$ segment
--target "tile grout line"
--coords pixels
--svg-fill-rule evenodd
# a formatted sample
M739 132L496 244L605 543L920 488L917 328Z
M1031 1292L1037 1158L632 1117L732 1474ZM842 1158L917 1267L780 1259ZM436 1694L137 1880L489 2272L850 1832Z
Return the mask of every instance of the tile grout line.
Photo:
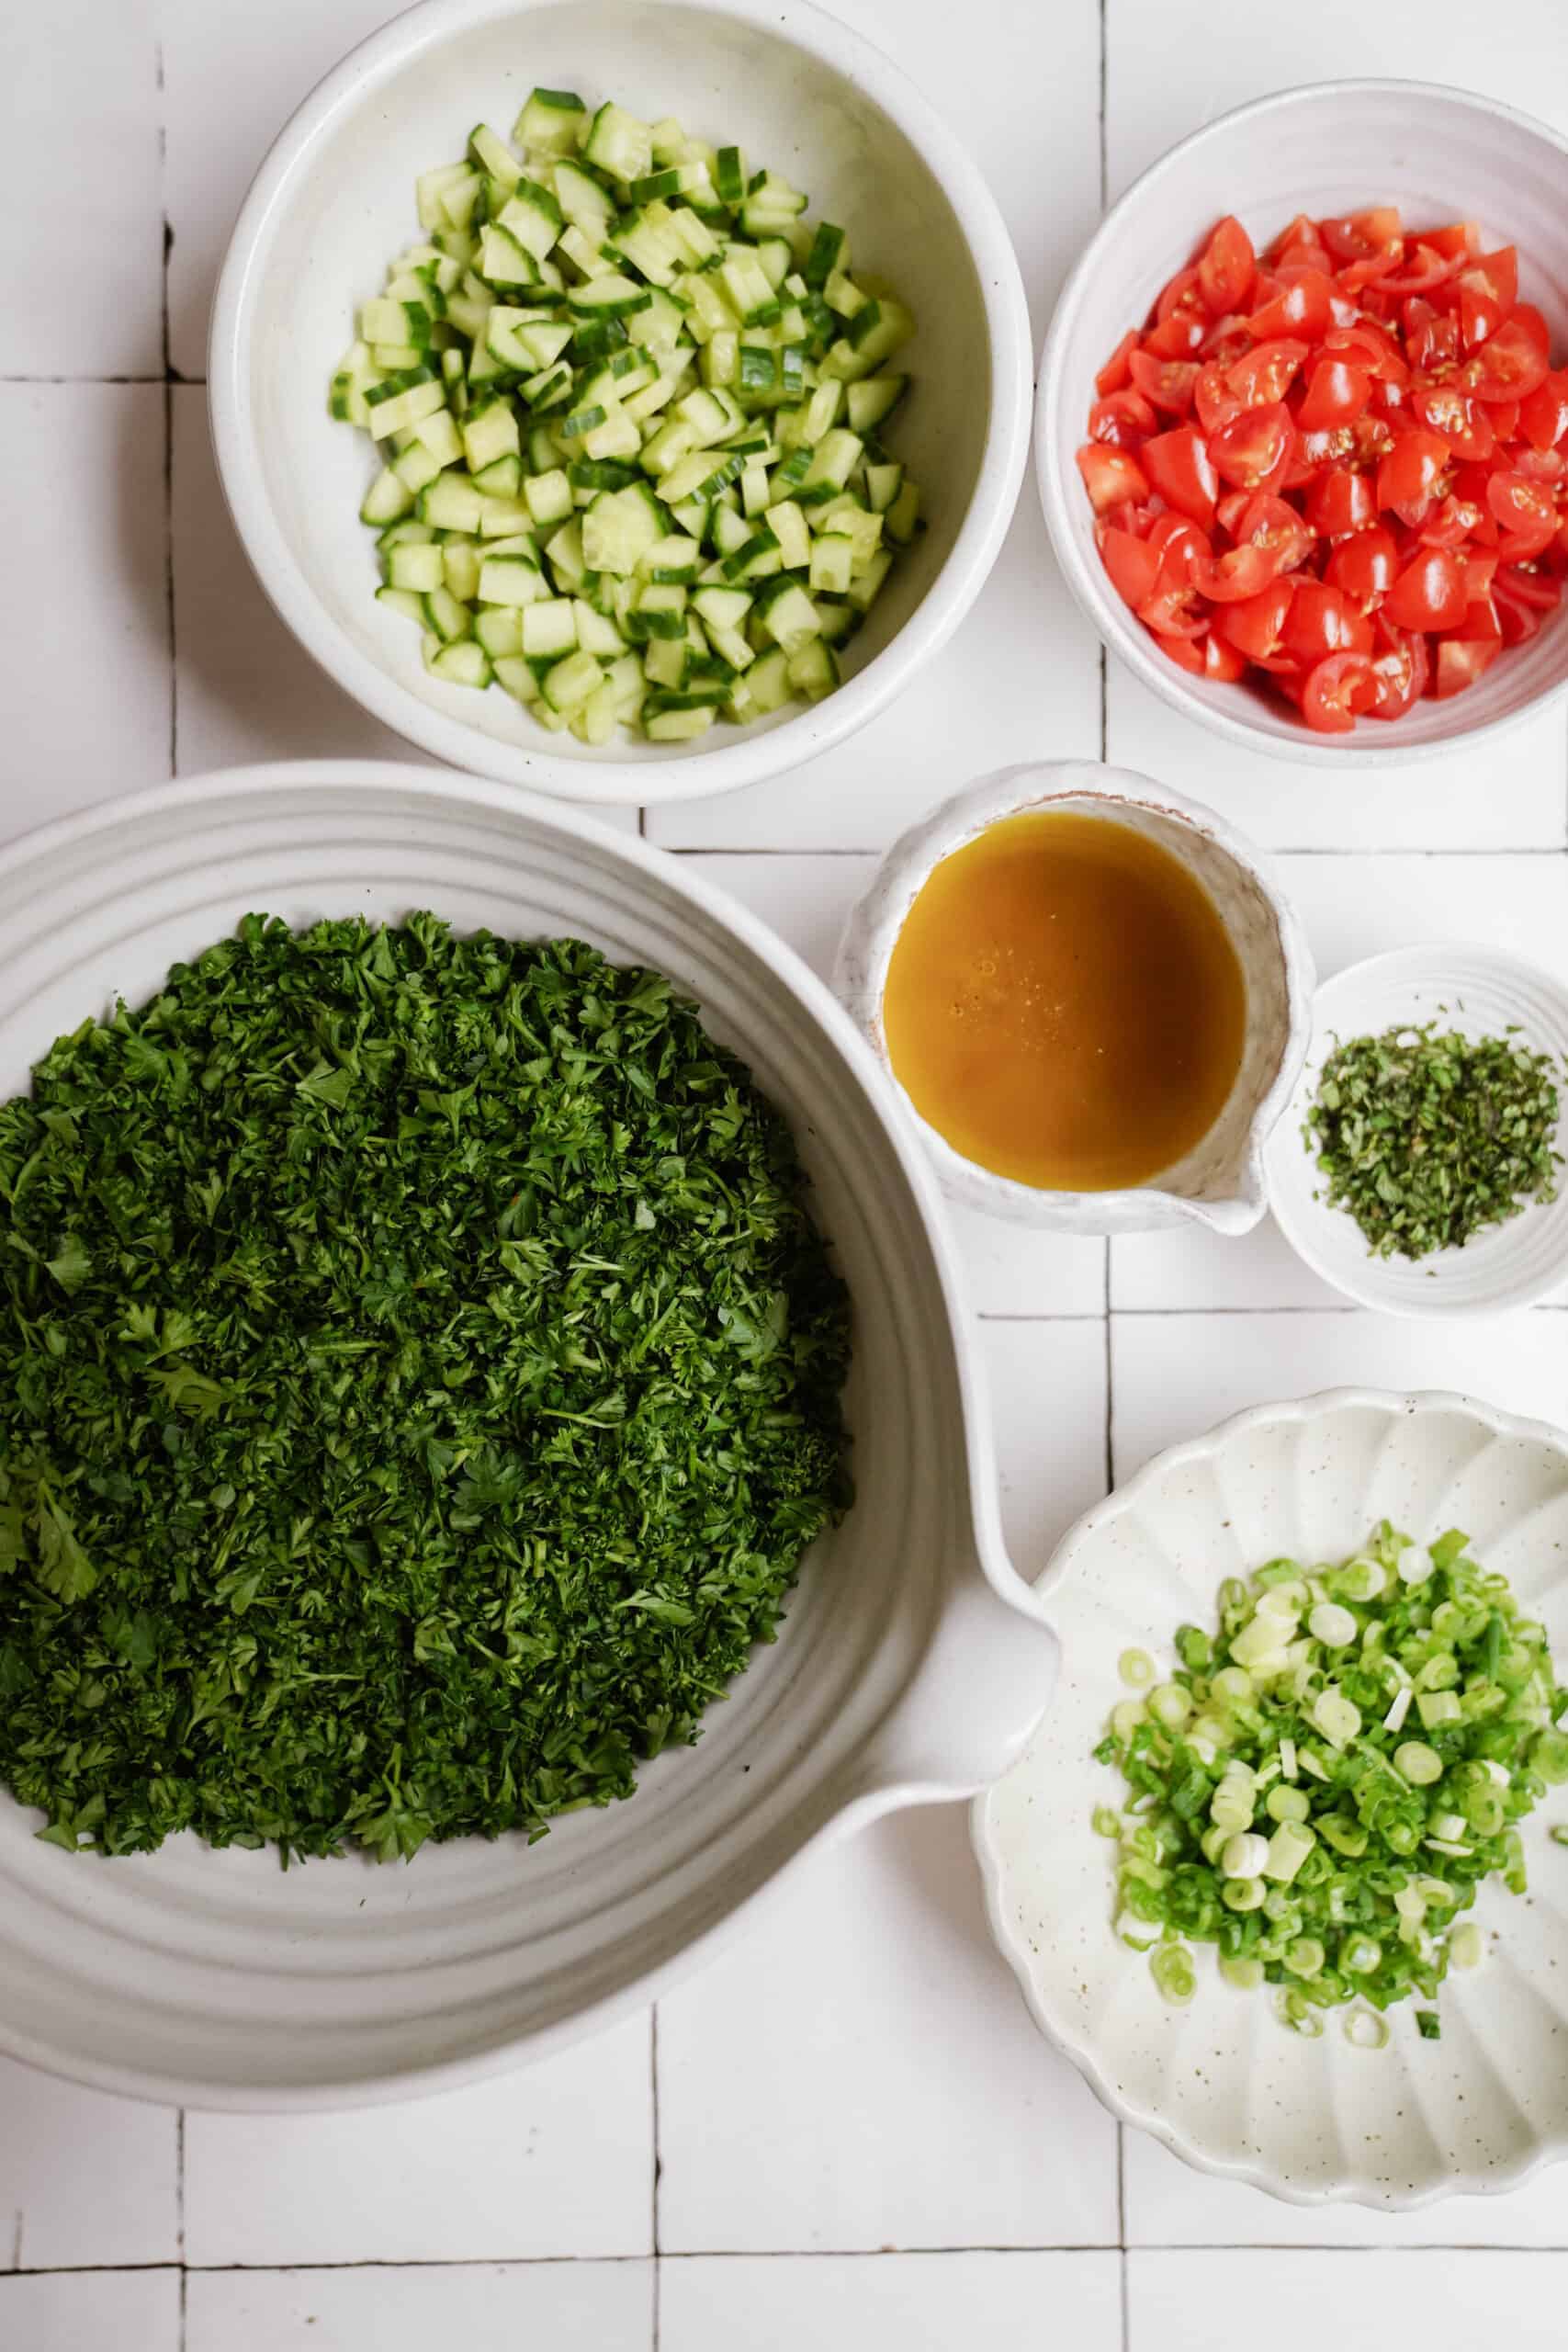
M659 2262L877 2262L888 2259L939 2260L969 2254L1029 2260L1039 2256L1122 2256L1129 2253L1177 2255L1278 2253L1359 2257L1390 2255L1449 2259L1454 2255L1532 2256L1568 2267L1568 2245L1471 2240L1411 2244L1329 2241L1150 2240L1131 2250L1113 2243L893 2245L872 2247L683 2248L665 2251ZM308 2277L350 2271L425 2272L458 2269L511 2270L651 2265L649 2256L602 2254L539 2256L489 2255L428 2258L185 2265L168 2261L89 2263L30 2266L20 2271L0 2270L0 2290L7 2278L172 2274L178 2277Z
M155 77L159 106L158 155L159 159L161 243L160 277L160 323L163 374L165 616L169 664L169 775L172 781L177 775L177 741L178 702L174 547L174 406L169 280L169 259L174 239L166 207L166 124L164 101L166 89L162 40L154 44Z
M660 2095L660 2005L656 2000L650 2009L650 2061L652 2161L650 2233L652 2259L651 2352L660 2352L661 2323L661 2263L660 2218L661 2169Z

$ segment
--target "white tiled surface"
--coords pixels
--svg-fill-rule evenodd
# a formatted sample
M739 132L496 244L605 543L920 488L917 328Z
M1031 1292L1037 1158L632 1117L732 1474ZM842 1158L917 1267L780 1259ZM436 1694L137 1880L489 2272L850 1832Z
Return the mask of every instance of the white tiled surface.
M1032 2030L986 1938L962 1815L941 1809L893 1820L783 1888L750 1936L659 2010L542 2069L421 2108L304 2122L159 2114L0 2066L0 2352L1293 2352L1404 2341L1452 2352L1487 2334L1525 2352L1568 2344L1568 2198L1559 2181L1394 2220L1288 2208L1188 2171L1151 2142L1119 2133ZM0 583L0 833L146 782L228 762L393 748L295 649L243 565L211 471L199 382L214 269L247 177L288 108L344 49L391 13L387 0L62 0L0 14L0 74L12 106L0 176L0 422L13 547ZM1030 492L990 586L952 649L872 730L767 789L661 813L657 831L827 968L840 921L881 847L943 790L1010 758L1100 750L1195 791L1278 850L1325 973L1378 947L1443 933L1506 941L1568 976L1568 733L1553 718L1484 755L1375 781L1237 757L1110 672L1056 580ZM1021 1567L1037 1569L1069 1518L1160 1445L1255 1400L1348 1380L1465 1386L1530 1413L1568 1420L1568 1318L1561 1306L1454 1334L1348 1312L1299 1268L1269 1227L1245 1241L1034 1239L967 1217L957 1226L994 1393L1008 1537ZM985 164L1018 243L1037 330L1100 201L1101 151L1113 193L1175 136L1247 96L1347 69L1464 80L1568 123L1561 0L1495 0L1482 41L1461 0L1267 9L1253 0L969 0L961 40L936 0L838 0L926 86Z

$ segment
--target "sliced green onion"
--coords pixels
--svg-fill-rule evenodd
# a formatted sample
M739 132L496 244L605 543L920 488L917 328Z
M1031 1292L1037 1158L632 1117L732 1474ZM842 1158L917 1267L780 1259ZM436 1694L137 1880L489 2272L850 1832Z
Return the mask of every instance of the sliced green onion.
M1154 1682L1156 1672L1155 1662L1146 1651L1139 1648L1129 1648L1122 1653L1118 1664L1121 1679L1131 1688L1143 1690Z
M1387 2045L1389 2030L1386 2021L1373 2011L1363 2009L1353 2009L1346 2017L1344 2030L1346 2039L1356 2048L1376 2051Z
M1152 1954L1150 1962L1151 1973L1164 1998L1174 2006L1185 2006L1193 1998L1196 1988L1196 1977L1190 1953L1181 1944L1161 1944Z
M1449 1958L1451 1964L1468 1970L1479 1965L1484 1955L1484 1943L1481 1929L1475 1922L1466 1919L1454 1928L1449 1939Z

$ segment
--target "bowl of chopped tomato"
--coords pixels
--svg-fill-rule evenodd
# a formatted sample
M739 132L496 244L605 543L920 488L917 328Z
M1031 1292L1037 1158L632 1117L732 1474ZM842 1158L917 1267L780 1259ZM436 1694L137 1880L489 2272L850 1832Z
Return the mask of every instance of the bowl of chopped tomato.
M1515 722L1568 686L1568 143L1550 128L1479 96L1416 84L1365 81L1288 90L1223 117L1168 153L1112 208L1064 290L1043 356L1036 424L1037 477L1052 539L1071 585L1109 645L1170 704L1253 748L1323 761L1413 760Z

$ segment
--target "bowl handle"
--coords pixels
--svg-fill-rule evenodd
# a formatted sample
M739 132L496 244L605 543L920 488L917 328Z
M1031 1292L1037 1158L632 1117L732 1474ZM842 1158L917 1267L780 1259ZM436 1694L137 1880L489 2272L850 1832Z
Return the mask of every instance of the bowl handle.
M964 1798L992 1782L1015 1761L1048 1706L1055 1690L1060 1653L1059 1640L1029 1588L1003 1562L1000 1572L1014 1583L1017 1598L1008 1597L975 1567L957 1580L947 1600L930 1647L877 1744L869 1776L886 1803L894 1804Z

